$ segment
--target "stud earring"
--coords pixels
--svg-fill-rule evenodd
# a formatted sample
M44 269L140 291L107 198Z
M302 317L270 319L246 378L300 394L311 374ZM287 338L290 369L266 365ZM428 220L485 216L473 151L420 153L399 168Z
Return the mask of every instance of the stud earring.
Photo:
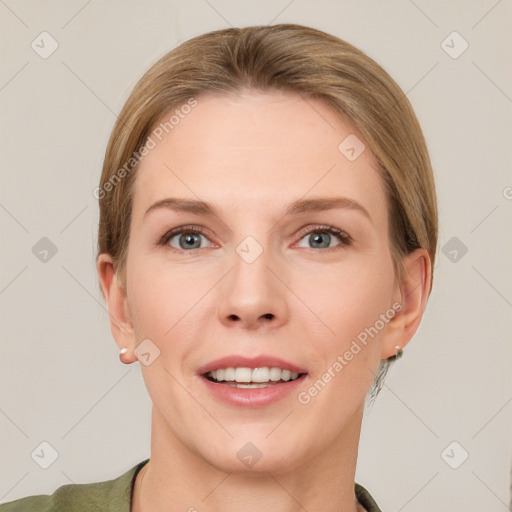
M403 354L403 349L399 348L401 347L397 345L397 346L394 347L396 351L396 353L394 357L396 359L401 358Z
M124 347L120 350L120 354L123 354L127 352L129 350L125 347Z

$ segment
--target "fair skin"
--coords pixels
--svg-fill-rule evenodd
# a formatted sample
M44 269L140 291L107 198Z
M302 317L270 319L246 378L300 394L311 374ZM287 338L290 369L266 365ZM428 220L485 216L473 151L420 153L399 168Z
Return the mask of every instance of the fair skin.
M143 159L137 172L126 271L126 289L120 285L108 254L99 255L97 268L111 318L111 330L118 346L129 348L122 358L127 365L138 360L133 350L147 337L161 352L151 364L140 366L152 403L151 460L137 476L131 512L166 511L235 512L361 511L353 491L359 439L365 399L381 360L395 354L397 345L403 348L418 330L430 286L430 261L426 249L419 249L405 258L406 274L402 283L395 282L389 244L386 198L373 154L367 149L352 163L337 149L342 139L356 131L325 103L290 94L246 91L242 94L199 96L197 106ZM308 370L297 391L263 407L237 406L221 402L208 391L197 369L211 361L231 354L252 356L271 354ZM298 401L297 392L309 389L351 344L361 330L373 325L397 300L403 308L306 406ZM287 206L295 200L344 196L364 206L370 217L351 207L283 215ZM212 217L158 207L144 216L147 209L157 201L170 197L207 201L217 209ZM156 243L172 228L185 225L203 226L204 234L190 233L195 250L182 243L188 234L174 235L164 246ZM256 260L248 264L235 249L249 235L264 249ZM250 441L263 455L251 468L241 463L236 453ZM319 225L338 227L352 238L350 245L318 229Z

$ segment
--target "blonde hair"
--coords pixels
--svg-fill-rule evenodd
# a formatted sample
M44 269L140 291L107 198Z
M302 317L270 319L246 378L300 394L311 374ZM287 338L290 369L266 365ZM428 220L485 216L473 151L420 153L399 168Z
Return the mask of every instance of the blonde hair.
M248 88L264 91L278 90L321 100L332 107L355 127L377 160L388 202L390 245L396 281L400 282L404 275L403 257L418 248L425 248L430 254L432 283L437 244L438 222L434 178L426 145L420 126L406 95L383 68L357 48L334 36L312 28L294 24L282 24L271 26L255 26L214 31L186 41L159 59L140 79L129 96L115 124L108 143L99 187L96 191L100 210L98 241L98 254L107 253L112 256L117 275L122 285L126 287L125 270L135 177L140 155L147 151L148 137L164 116L181 105L191 105L200 95L208 93L226 94ZM381 361L370 395L376 398L393 357Z

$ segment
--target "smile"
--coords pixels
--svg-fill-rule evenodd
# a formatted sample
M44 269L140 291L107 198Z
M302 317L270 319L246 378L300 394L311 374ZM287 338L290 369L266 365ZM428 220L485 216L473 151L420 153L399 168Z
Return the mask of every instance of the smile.
M258 368L240 367L228 367L230 368L219 369L208 372L205 377L212 382L225 384L229 386L248 389L249 388L258 388L270 386L289 381L293 381L301 377L303 374L297 372L293 372L276 367L262 367Z

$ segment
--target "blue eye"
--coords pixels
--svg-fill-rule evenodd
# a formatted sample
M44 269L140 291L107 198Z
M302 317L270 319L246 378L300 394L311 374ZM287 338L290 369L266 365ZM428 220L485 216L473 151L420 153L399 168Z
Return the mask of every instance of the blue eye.
M302 239L306 238L308 243L314 245L307 248L334 249L338 246L347 246L351 244L351 239L349 235L341 230L332 226L317 226L310 229ZM328 246L332 240L333 236L339 240L339 243L334 246Z
M170 231L165 234L160 241L160 245L169 245L174 248L188 251L202 248L201 245L201 237L205 237L201 228L194 226L181 226ZM177 238L178 246L169 243L173 238Z
M352 239L348 234L341 230L332 226L313 226L300 231L301 236L300 240L307 239L308 244L307 248L314 249L321 249L323 253L338 249L351 245ZM189 252L208 247L202 244L201 236L208 241L203 228L196 226L181 226L171 230L164 234L158 243L159 245L168 246L178 250L182 250ZM333 237L337 239L339 243L333 246L331 244ZM173 239L176 239L176 243L172 243Z

